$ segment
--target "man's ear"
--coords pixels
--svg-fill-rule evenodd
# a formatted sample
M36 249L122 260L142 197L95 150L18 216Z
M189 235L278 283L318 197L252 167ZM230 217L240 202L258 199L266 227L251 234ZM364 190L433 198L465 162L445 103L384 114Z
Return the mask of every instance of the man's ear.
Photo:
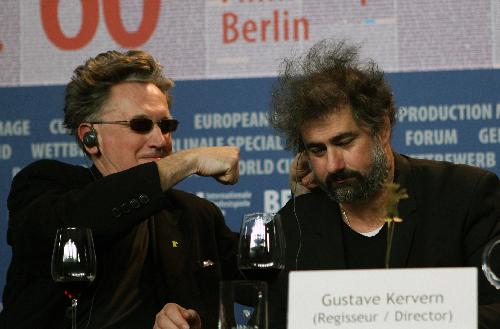
M384 120L384 124L382 129L380 132L379 136L381 141L383 145L390 143L391 135L392 132L391 127L390 121L388 117L385 117Z
M92 125L85 123L81 123L77 130L78 138L82 143L84 147L86 152L90 155L96 155L100 154L99 146L97 138L97 133Z

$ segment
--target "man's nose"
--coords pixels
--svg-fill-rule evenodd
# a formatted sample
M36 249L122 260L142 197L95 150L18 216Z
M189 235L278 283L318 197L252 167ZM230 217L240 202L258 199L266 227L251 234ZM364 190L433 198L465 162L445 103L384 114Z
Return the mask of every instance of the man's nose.
M171 138L171 133L165 134L162 133L160 127L156 124L155 123L151 132L150 131L150 135L149 142L154 145L151 146L160 147L165 147L167 144L167 139L170 140Z
M332 148L327 150L327 171L331 173L332 173L336 172L345 168L344 156L342 151L337 149Z

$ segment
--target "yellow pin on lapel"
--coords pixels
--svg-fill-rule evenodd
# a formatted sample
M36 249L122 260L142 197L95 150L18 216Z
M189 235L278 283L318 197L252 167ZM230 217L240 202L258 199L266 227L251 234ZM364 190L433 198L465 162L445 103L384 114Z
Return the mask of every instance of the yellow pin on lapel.
M173 240L170 242L172 242L172 246L173 248L177 248L179 243L177 241Z

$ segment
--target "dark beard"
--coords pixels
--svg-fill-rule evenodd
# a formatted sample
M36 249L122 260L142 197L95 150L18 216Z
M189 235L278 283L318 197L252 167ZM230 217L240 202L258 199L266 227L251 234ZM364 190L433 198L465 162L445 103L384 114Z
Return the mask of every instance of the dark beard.
M372 159L368 173L365 177L359 172L354 170L346 169L336 172L327 176L324 182L320 183L321 188L328 194L330 198L339 203L359 203L367 200L381 190L388 176L388 162L380 141L376 140L372 152ZM337 184L336 180L342 180L351 178L350 181Z

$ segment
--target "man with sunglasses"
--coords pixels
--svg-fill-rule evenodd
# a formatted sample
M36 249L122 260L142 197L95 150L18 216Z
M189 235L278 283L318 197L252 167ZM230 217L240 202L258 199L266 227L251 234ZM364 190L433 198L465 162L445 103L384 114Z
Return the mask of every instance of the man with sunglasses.
M170 89L174 83L163 75L161 66L147 53L140 51L117 52L109 51L90 59L76 69L66 89L64 124L94 164L89 168L75 166L52 160L40 160L26 167L14 177L8 201L9 215L8 242L12 247L12 258L3 295L4 310L0 315L0 328L68 328L70 319L68 314L69 299L52 281L50 267L52 249L56 230L60 227L87 227L92 230L98 264L96 280L79 298L77 318L78 328L152 328L157 314L157 326L164 328L215 328L217 319L218 283L222 278L231 279L237 276L235 262L236 238L224 223L223 215L214 204L188 193L173 189L178 182L191 175L211 176L223 184L235 184L239 176L239 149L234 147L209 147L172 152L172 134L179 125L170 112Z

